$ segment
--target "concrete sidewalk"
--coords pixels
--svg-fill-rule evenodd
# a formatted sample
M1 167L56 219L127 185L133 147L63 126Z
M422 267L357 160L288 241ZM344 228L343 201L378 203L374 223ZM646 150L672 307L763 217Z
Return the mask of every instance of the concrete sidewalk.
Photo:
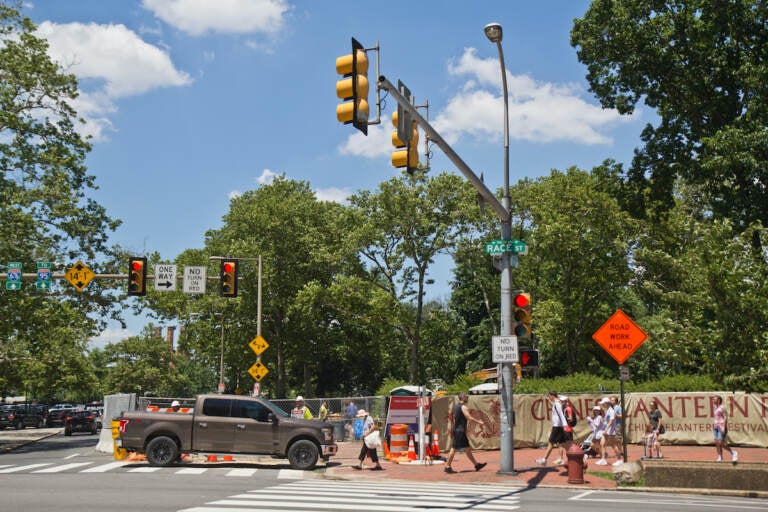
M361 442L339 442L339 453L332 458L326 470L327 476L344 479L386 479L430 482L434 481L507 485L524 487L551 486L596 489L616 489L618 485L613 477L613 468L610 464L616 459L608 458L609 466L597 466L595 458L589 459L583 475L584 484L568 484L568 465L553 465L559 454L558 448L552 451L547 466L538 465L535 460L543 457L545 449L516 449L513 453L515 475L499 474L501 450L473 450L476 460L487 463L486 467L476 472L464 453L456 453L452 467L458 472L454 474L444 473L444 461L436 461L431 464L419 462L399 464L380 458L384 471L371 471L373 465L367 457L364 470L356 470L352 467L358 463ZM714 463L716 454L714 446L663 446L662 451L664 458L661 462L668 460L700 461L704 463ZM768 464L768 450L760 448L736 447L739 462L751 462ZM628 450L628 461L639 461L643 454L642 446L629 445ZM733 465L726 451L725 461L717 464Z

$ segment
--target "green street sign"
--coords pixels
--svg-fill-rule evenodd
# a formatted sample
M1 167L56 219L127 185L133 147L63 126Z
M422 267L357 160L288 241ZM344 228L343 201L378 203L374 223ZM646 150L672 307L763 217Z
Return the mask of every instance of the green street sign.
M7 269L6 289L15 291L21 289L22 277L22 264L19 262L9 262Z
M498 239L490 242L485 245L485 252L490 255L499 255L505 253L527 254L527 246L523 241L516 239L510 239L506 240Z
M51 262L37 262L37 276L35 285L38 290L50 290L51 286Z

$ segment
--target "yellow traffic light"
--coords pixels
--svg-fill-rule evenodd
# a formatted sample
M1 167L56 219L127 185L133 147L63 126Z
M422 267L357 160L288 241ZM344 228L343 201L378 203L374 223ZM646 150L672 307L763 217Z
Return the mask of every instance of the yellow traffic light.
M419 137L418 130L418 123L414 121L412 124L412 131L410 139L406 144L400 140L397 129L393 131L391 139L393 146L398 149L393 151L391 159L392 165L397 168L405 168L410 175L418 168L418 141ZM392 113L392 122L396 128L398 124L398 111Z
M352 37L352 53L337 58L336 63L337 73L343 75L343 79L339 80L336 85L337 97L346 101L337 106L337 119L344 124L352 123L354 127L367 135L367 129L370 109L368 101L369 83L367 75L369 63L366 53L361 44Z
M236 297L238 292L238 259L227 259L220 262L220 282L219 295L223 297Z
M133 296L142 296L146 295L146 277L147 258L141 257L131 257L129 260L128 295Z
M515 335L519 338L528 338L531 336L532 328L532 318L531 297L529 293L523 292L517 292L513 298L514 319L516 323L515 330Z

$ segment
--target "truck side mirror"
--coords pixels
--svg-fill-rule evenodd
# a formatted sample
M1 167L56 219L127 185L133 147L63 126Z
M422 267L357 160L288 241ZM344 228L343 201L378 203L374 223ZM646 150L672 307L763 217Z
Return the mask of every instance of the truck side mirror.
M277 417L273 414L275 413L269 413L267 419L268 421L273 423L277 423Z

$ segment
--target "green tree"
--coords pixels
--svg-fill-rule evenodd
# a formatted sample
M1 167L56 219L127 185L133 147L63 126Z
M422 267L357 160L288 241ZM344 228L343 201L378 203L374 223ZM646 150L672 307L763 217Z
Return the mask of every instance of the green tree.
M659 115L658 126L647 125L642 135L645 146L637 150L628 177L634 199L632 206L635 214L656 216L674 206L673 192L678 175L689 183L700 185L709 209L718 216L731 218L740 230L745 230L754 222L768 223L765 184L768 180L768 92L768 5L758 1L739 1L681 0L662 2L647 0L594 0L582 19L576 19L570 36L580 61L587 65L589 86L605 108L616 108L621 114L630 114L641 100Z
M108 233L119 225L107 216L104 209L89 197L89 191L96 188L94 177L87 173L84 159L91 146L77 132L76 127L81 121L70 104L78 95L76 77L66 73L47 56L47 41L36 37L34 24L20 14L20 2L0 2L0 206L0 261L21 261L25 273L35 270L35 261L72 262L83 257L96 272L109 264L113 252L107 247ZM0 359L8 363L0 365L4 375L0 377L6 386L48 394L56 393L50 387L52 379L75 380L83 364L63 364L72 361L72 348L80 349L88 337L95 334L106 318L117 315L108 285L94 283L82 294L67 286L54 286L53 293L44 293L25 282L21 290L0 294ZM42 355L62 363L48 370L53 377L46 379L37 365L24 362Z
M468 182L456 175L445 173L432 177L418 171L413 177L405 174L380 184L376 192L359 192L349 199L355 211L354 236L370 282L390 297L390 321L399 332L398 341L409 347L409 380L415 383L423 382L424 376L420 367L422 335L424 320L424 298L426 287L433 283L427 276L438 255L449 253L469 225L467 213L476 196Z

